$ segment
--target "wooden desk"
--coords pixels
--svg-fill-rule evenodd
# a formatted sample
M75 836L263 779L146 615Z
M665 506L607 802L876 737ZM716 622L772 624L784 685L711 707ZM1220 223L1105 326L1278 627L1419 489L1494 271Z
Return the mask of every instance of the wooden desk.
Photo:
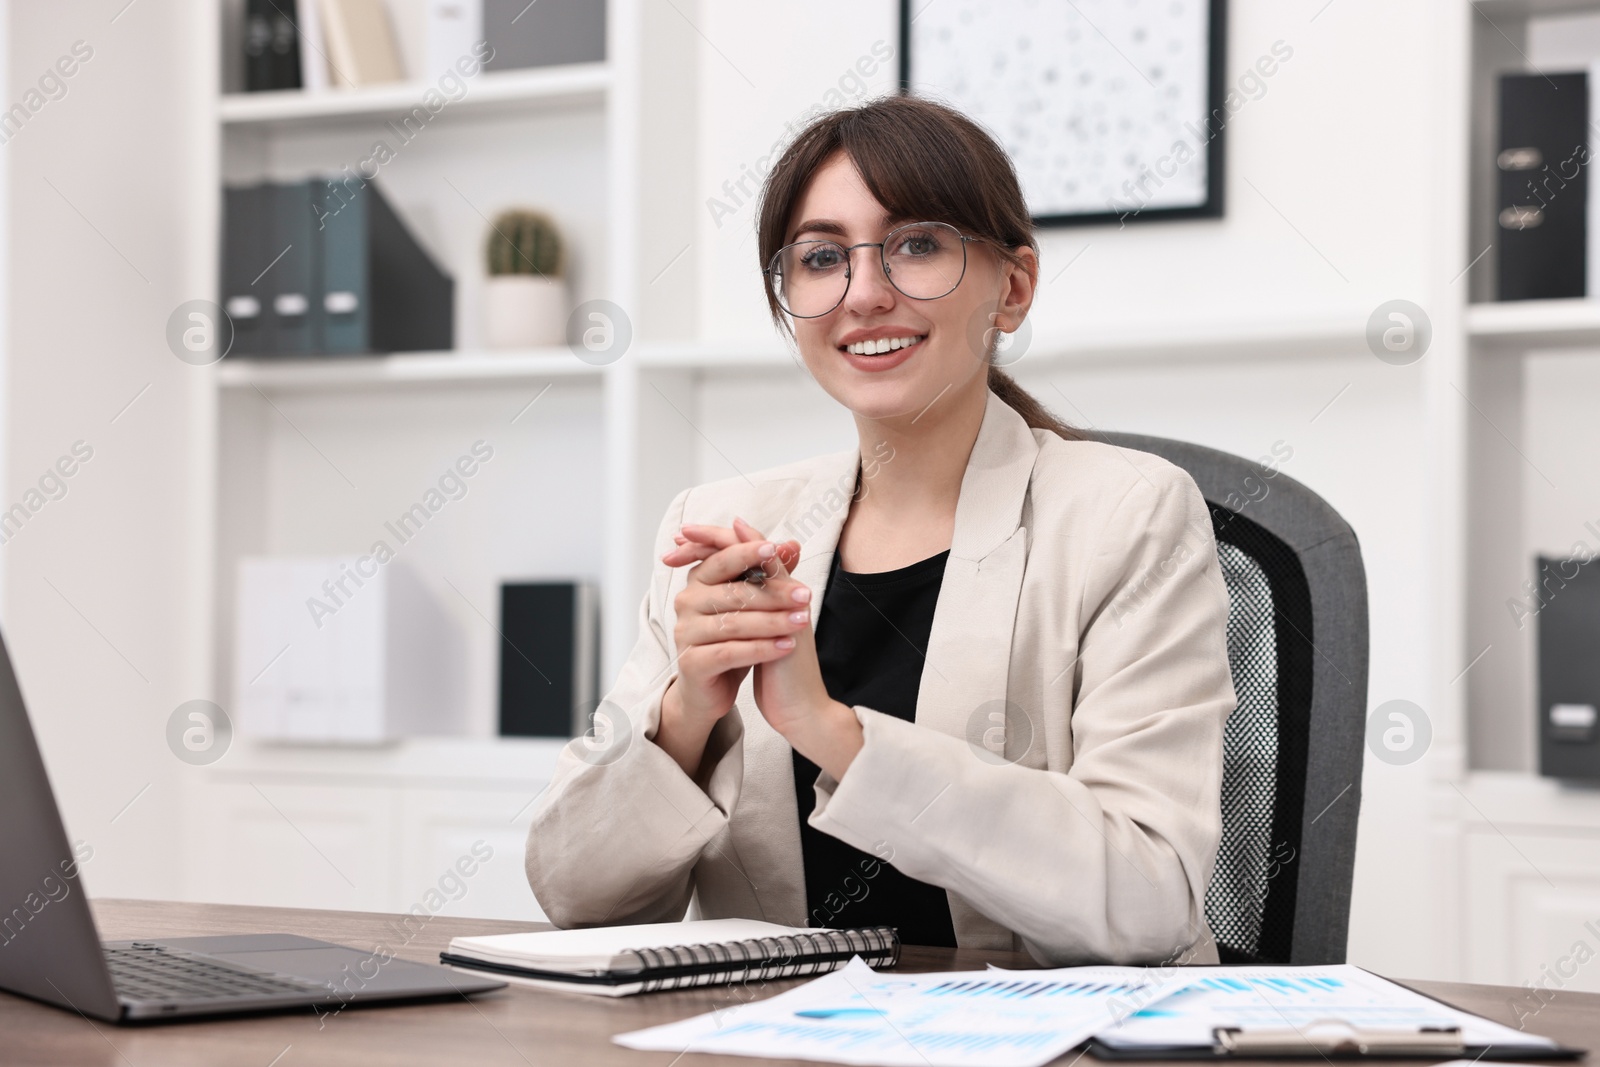
M237 1065L252 1067L297 1067L314 1064L356 1064L367 1067L409 1064L525 1067L576 1064L625 1065L635 1067L732 1067L736 1064L804 1063L695 1054L679 1057L624 1049L609 1042L610 1035L691 1016L731 1004L741 987L709 988L614 999L513 987L465 1001L346 1009L322 1019L311 1012L131 1027L89 1022L75 1014L0 993L0 1063L167 1067ZM291 932L368 949L382 942L403 958L432 963L452 936L527 930L531 924L436 917L402 948L394 931L392 915L97 899L92 903L103 940L245 932ZM1577 1047L1600 1049L1600 994L1562 993L1539 1013L1530 1029ZM1433 982L1407 982L1422 991L1502 1022L1514 1023L1512 1004L1524 995L1520 988ZM1014 967L1034 966L1024 954L910 947L903 951L902 970L980 969L989 962ZM781 992L799 980L767 983L759 995ZM1075 1053L1058 1062L1070 1065Z

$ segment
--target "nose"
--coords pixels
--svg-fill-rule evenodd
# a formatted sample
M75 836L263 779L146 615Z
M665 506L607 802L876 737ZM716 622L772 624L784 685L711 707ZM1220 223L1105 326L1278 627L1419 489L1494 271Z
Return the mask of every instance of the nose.
M847 251L851 257L851 276L845 298L841 305L857 313L866 313L892 305L898 292L888 278L884 270L880 245L858 245Z

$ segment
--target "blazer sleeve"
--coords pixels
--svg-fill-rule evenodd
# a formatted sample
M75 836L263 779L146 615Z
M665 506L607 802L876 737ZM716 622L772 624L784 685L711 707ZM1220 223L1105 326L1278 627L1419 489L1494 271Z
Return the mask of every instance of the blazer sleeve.
M526 842L525 871L535 897L551 922L560 927L675 921L684 918L692 893L692 869L709 842L724 829L738 794L742 727L736 710L719 721L710 738L699 781L690 778L653 739L658 730L662 695L676 674L667 598L674 570L658 558L675 546L672 538L683 520L688 488L669 505L656 535L656 555L651 580L639 610L639 637L599 709L610 720L608 730L572 740L561 752L550 785L536 802Z
M965 741L861 706L854 707L865 742L840 782L822 774L811 824L863 850L888 844L895 867L913 877L942 886L1018 934L1035 959L1050 966L1089 962L1134 963L1166 960L1208 936L1202 907L1221 833L1220 797L1224 724L1236 705L1226 647L1227 598L1207 507L1188 473L1165 463L1146 465L1103 525L1084 584L1071 730L1074 759L1066 772L981 761Z

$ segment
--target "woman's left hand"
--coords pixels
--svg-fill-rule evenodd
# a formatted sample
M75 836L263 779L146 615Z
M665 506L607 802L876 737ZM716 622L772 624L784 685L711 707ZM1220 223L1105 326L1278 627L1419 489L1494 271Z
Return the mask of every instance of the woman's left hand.
M808 626L794 633L796 645L786 656L754 667L753 691L759 709L769 724L799 752L838 780L862 745L862 729L852 709L828 696L818 661L813 628ZM680 549L677 555L696 559L741 541L765 541L761 532L737 517L732 528L686 525L677 539ZM786 541L768 565L772 577L789 575L784 559L798 559L798 544ZM813 590L811 611L821 611L820 599Z

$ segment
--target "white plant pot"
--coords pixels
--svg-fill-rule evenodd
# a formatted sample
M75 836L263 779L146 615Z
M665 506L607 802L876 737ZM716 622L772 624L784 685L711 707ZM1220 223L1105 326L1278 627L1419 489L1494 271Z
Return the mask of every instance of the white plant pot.
M563 345L566 341L566 328L569 311L564 279L530 275L497 275L486 278L485 288L485 344L491 349L516 349Z

